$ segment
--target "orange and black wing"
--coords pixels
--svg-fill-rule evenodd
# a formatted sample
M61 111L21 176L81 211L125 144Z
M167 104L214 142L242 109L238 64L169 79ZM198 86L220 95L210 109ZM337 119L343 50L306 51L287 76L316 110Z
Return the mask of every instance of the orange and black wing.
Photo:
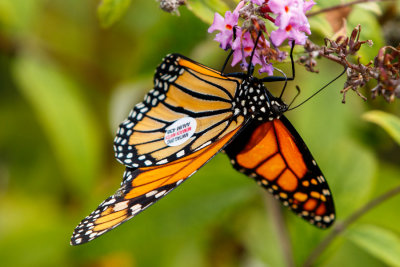
M157 69L154 78L154 87L145 97L144 101L136 105L130 113L128 118L119 127L114 143L115 157L124 165L131 168L146 167L166 164L194 152L219 140L239 127L245 121L242 115L235 116L232 106L233 101L237 93L241 80L234 78L223 77L219 72L177 54L173 54L165 57L163 61ZM184 143L175 142L167 143L171 139L166 140L169 128L180 123L184 124L195 121L190 130Z
M127 168L124 174L124 180L120 188L115 194L105 200L99 207L83 220L75 229L71 241L72 245L82 244L92 240L130 219L163 197L193 174L225 146L241 128L232 131L217 141L189 155L169 163L159 166L144 167L135 169Z
M287 206L300 216L311 223L321 228L325 228L331 225L335 219L335 211L333 201L329 187L322 173L305 144L295 129L285 117L281 115L281 118L266 122L251 122L225 150L229 156L235 168L253 178L270 192L286 206Z

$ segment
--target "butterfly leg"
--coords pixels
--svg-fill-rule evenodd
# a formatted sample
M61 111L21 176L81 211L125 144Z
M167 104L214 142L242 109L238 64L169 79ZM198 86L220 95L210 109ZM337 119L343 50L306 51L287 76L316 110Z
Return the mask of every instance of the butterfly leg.
M292 71L292 76L290 77L285 76L287 75L281 76L271 76L265 77L260 80L263 82L269 82L284 81L288 81L294 80L295 76L295 69L293 57L293 52L295 44L294 40L293 42L292 40L292 44L290 52L291 67Z
M249 63L248 74L247 74L249 77L253 75L254 69L254 65L252 64L252 60L254 56L255 52L256 49L260 38L261 37L262 31L259 31L257 36L255 44L251 54Z
M227 65L234 51L232 48L228 55L222 67L221 71L220 71L222 76L229 77L234 77L244 79L246 76L246 74L241 72L227 73L224 72ZM236 38L236 27L234 27L233 30L233 40L237 39Z
M226 66L234 51L233 52L232 48L228 55L222 67L221 71L220 71L223 76L225 76L225 73L224 73ZM233 41L235 41L236 37L236 27L237 26L233 27Z

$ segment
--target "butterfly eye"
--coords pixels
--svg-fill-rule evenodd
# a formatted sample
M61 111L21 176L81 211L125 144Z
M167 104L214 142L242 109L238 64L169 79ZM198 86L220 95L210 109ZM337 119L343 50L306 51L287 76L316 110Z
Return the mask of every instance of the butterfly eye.
M280 114L281 112L281 107L275 104L274 103L271 107L271 112L272 110L273 114Z

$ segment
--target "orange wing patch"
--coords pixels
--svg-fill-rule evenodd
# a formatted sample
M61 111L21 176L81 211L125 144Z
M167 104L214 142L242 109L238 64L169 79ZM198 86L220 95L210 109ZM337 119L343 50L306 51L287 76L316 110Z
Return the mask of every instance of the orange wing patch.
M127 169L124 175L124 179L120 189L112 196L107 199L94 211L81 222L76 228L71 239L71 244L76 245L85 243L94 239L133 217L154 203L175 188L194 173L224 147L233 137L237 133L239 128L225 135L225 136L218 141L176 161L160 166L147 167L135 169Z
M287 163L290 168L296 175L300 179L306 174L307 168L302 155L299 149L295 143L295 141L287 128L283 125L282 121L278 120L274 120L273 122L275 130L276 135L280 146L280 150L284 157Z
M335 214L333 202L329 188L321 172L301 138L285 117L280 119L257 124L253 123L238 136L237 140L230 144L226 149L227 152L230 157L235 168L251 177L254 177L257 182L273 194L286 206L290 207L293 211L316 226L323 228L327 227L332 224L335 218Z

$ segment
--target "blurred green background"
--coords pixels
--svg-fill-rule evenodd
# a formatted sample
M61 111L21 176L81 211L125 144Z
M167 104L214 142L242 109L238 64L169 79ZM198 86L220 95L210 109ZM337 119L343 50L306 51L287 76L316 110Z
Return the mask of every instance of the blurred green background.
M331 230L319 230L279 206L254 182L233 170L226 156L219 154L184 184L164 199L127 223L91 243L75 247L69 246L69 239L75 226L101 202L118 188L125 168L114 160L112 142L118 125L151 87L154 70L166 53L177 52L217 69L221 67L226 55L207 32L213 8L224 9L225 5L217 6L218 1L192 1L192 11L181 7L181 16L174 16L161 11L156 1L142 0L123 1L104 1L118 3L128 9L112 26L103 29L97 17L98 1L0 0L0 266L166 266L288 266L288 255L292 253L295 265L302 265L311 252ZM398 102L389 104L380 99L364 102L350 91L345 105L341 104L340 90L344 81L343 77L318 96L287 115L306 142L327 178L336 204L338 222L342 221L370 200L400 184L400 147L385 130L362 119L363 112L379 109L399 116L400 108ZM340 234L314 264L321 266L400 266L400 196L396 196L373 209ZM360 52L370 60L384 42L378 11L374 6L356 7L349 17L348 30L359 23L363 25L362 39L372 39L376 45ZM290 101L295 92L294 85L299 84L303 90L300 98L304 99L331 80L342 70L322 59L319 63L320 74L307 73L297 65L297 76L285 98ZM332 33L323 16L312 18L315 42ZM283 249L284 237L277 226L279 214L283 214L284 225L279 225L288 232L289 254ZM332 5L340 1L321 1L321 6ZM400 136L400 130L391 127L391 135ZM270 85L277 94L282 84ZM287 72L289 63L280 65Z

